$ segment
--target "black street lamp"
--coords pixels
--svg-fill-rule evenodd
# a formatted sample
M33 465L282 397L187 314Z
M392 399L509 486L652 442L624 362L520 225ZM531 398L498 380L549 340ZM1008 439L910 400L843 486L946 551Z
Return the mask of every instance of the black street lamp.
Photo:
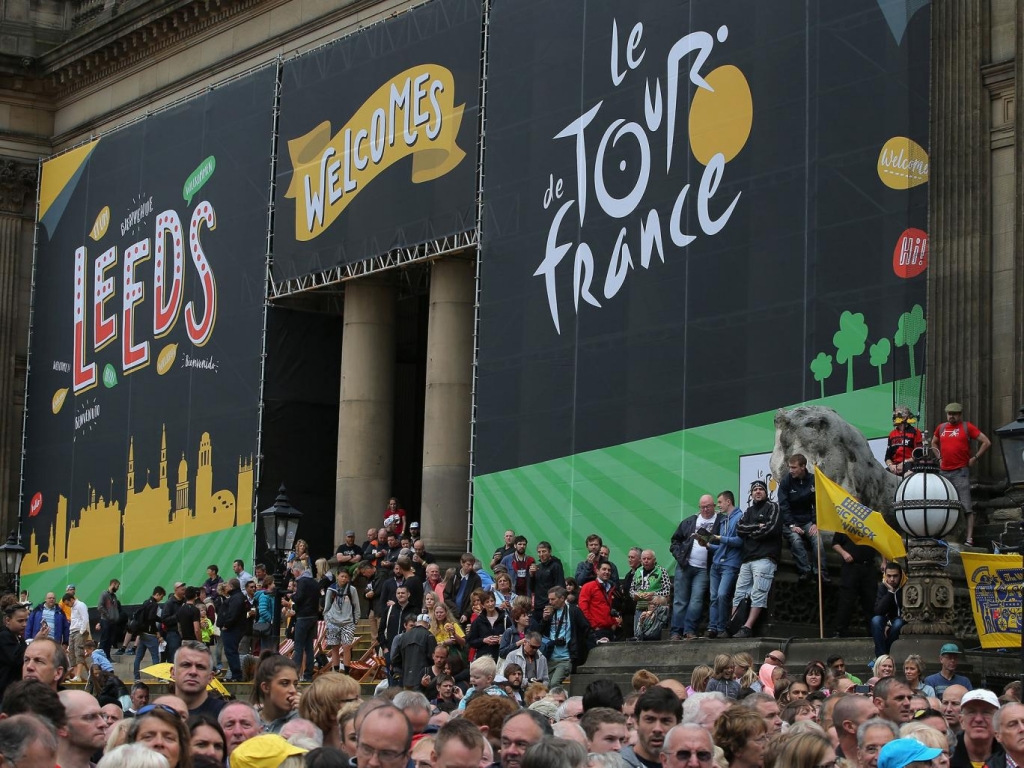
M1000 438L1004 462L1010 486L1024 486L1024 408L1021 408L1017 419L995 430L996 435Z
M22 560L26 550L20 545L16 532L12 531L4 545L0 547L0 573L6 582L17 594L18 582Z
M277 586L274 603L274 617L272 633L275 652L280 641L281 631L281 601L287 590L287 572L285 566L287 553L293 548L302 513L290 504L283 482L273 505L259 513L263 525L264 537L268 550L272 553L276 564L275 582Z

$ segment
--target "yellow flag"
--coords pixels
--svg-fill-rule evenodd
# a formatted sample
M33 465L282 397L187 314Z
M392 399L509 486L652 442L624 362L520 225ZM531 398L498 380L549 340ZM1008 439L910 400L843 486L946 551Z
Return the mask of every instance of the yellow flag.
M967 580L975 624L983 648L1020 647L1021 640L1023 559L1020 554L1000 555L969 553L961 552L961 556Z
M828 478L819 468L815 466L815 481L817 524L819 529L845 533L854 543L870 546L890 560L906 556L907 552L899 533L888 525L881 514L862 504L840 486Z

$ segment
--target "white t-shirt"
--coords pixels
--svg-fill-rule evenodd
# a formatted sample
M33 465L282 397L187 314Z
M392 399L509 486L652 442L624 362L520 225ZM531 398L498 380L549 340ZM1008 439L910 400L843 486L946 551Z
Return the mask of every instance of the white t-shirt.
M707 547L699 545L695 540L690 551L688 563L691 567L706 568L707 566L709 552ZM707 530L711 530L715 522L715 516L706 519L698 515L696 525L696 530L702 529Z

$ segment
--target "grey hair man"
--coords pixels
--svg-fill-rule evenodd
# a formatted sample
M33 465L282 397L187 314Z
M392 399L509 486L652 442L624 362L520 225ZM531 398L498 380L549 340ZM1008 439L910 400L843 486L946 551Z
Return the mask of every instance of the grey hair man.
M699 692L689 696L683 704L683 717L681 723L686 724L695 724L710 731L715 721L732 703L723 693L716 691L712 692Z
M583 700L582 696L572 696L562 703L558 708L556 716L556 722L567 721L578 722L583 713Z
M20 714L0 720L0 754L13 765L28 768L39 766L54 766L57 761L58 744L56 729L47 720L26 714Z
M695 724L679 724L671 729L667 733L660 753L662 761L662 765L666 768L678 768L711 765L715 755L713 742L710 732Z
M899 732L896 724L882 717L874 717L862 723L857 730L857 768L877 768L877 763L880 750L886 744L898 738Z
M402 691L395 696L392 703L403 712L412 726L414 735L423 733L429 723L432 710L429 700L421 693L414 691Z

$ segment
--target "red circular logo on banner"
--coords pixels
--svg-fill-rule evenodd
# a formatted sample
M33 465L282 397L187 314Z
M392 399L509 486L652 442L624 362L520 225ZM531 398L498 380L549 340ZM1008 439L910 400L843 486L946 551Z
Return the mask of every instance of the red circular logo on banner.
M37 492L32 498L30 502L29 517L34 517L39 513L42 507L42 497L41 492Z
M902 278L913 278L924 272L928 264L928 234L922 230L914 228L909 228L904 231L898 240L893 255L893 269L896 275Z

